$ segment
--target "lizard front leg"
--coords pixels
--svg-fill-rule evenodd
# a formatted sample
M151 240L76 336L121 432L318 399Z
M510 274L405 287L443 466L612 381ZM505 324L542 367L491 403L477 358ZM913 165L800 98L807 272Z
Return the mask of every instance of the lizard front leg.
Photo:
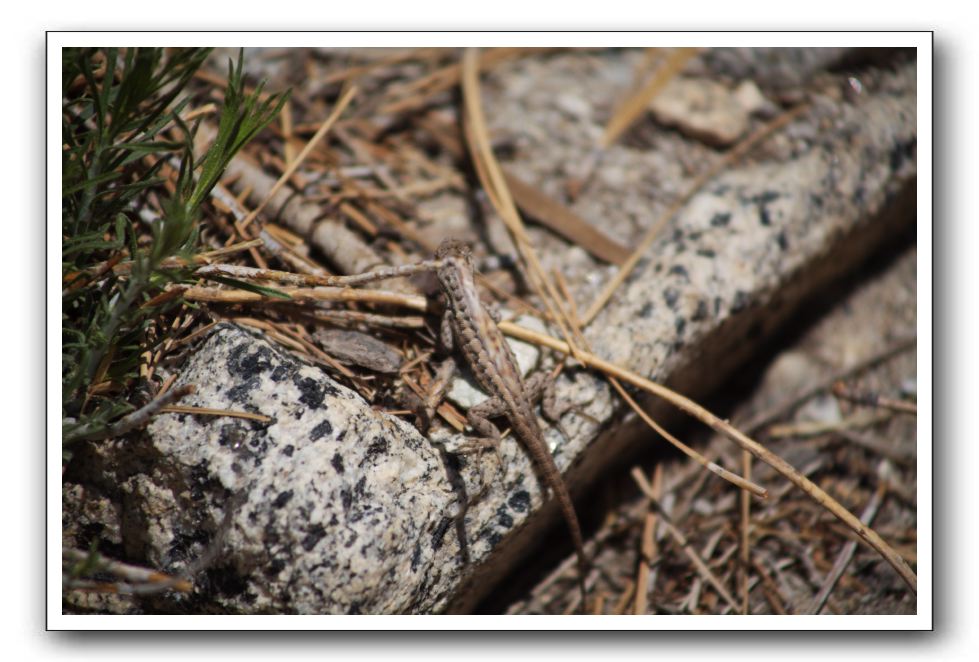
M441 351L447 356L436 369L434 378L424 399L416 403L415 410L420 422L419 427L423 433L427 431L435 417L436 409L443 400L451 383L451 379L456 369L454 360L451 355L453 351L454 339L449 312L448 310L442 315L438 340Z
M506 410L504 403L495 397L469 409L467 413L467 422L478 434L481 439L468 441L458 445L454 452L467 453L492 449L498 452L500 436L499 430L489 419L503 414ZM451 322L451 312L447 310L441 320L439 342L443 351L450 355L437 369L433 387L426 401L426 412L431 420L438 405L442 402L449 387L456 368L455 362L451 356L455 343L454 331Z

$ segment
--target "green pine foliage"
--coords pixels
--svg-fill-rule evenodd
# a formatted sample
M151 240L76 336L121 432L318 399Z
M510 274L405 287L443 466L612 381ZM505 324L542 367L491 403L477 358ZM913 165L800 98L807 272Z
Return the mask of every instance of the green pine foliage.
M137 400L139 356L148 349L146 329L154 319L182 303L178 299L155 305L145 305L169 283L189 280L191 270L163 264L169 258L191 256L198 248L197 226L203 205L233 156L278 114L288 95L264 95L261 88L246 95L240 54L237 63L231 63L215 142L204 155L194 155L193 141L198 125L188 126L179 116L189 101L188 86L211 49L107 48L67 48L63 50L62 199L62 433L67 453L72 441L103 437L111 424L135 408L130 399ZM165 162L179 168L174 193L167 193L160 172ZM118 274L103 265L128 262L129 270ZM90 389L96 384L109 385L96 395ZM142 209L152 209L148 222L139 214Z

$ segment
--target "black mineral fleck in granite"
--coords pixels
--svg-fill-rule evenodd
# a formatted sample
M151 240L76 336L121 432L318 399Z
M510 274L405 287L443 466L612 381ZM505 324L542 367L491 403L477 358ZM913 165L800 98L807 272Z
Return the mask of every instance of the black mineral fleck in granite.
M373 438L366 450L364 457L358 466L363 466L364 464L373 460L378 456L387 453L390 445L389 441L383 437L378 436Z
M229 567L212 567L206 571L207 582L212 588L215 593L222 597L233 598L246 592L248 582L233 569Z
M293 495L293 490L287 490L280 493L274 500L272 504L274 508L278 509L284 507L289 501Z
M510 508L518 512L526 512L530 509L531 499L530 494L525 490L520 490L513 493L510 497L508 501Z
M505 504L501 504L496 511L497 521L501 527L507 529L512 528L514 521L507 511L507 508Z
M785 232L784 231L777 234L776 240L781 251L787 251L789 247L789 243Z
M771 213L767 206L769 203L775 201L782 195L775 191L767 191L751 197L750 201L758 206L760 224L766 226L770 226L772 222Z
M192 467L190 471L191 478L190 497L192 501L199 501L204 498L205 490L208 486L218 482L210 477L209 464L206 460L202 460Z
M291 371L289 367L283 364L275 367L270 376L273 381L277 383L282 381L290 375Z
M675 323L675 328L677 335L682 335L685 329L686 323L686 319L682 316L676 318Z
M706 300L701 299L697 304L696 310L691 317L691 321L701 321L707 318L708 314L708 308Z
M253 454L263 456L268 452L269 442L267 436L262 436L260 437L254 437L249 441L248 445Z
M353 498L351 492L345 489L340 490L341 505L345 511L349 510L353 502Z
M333 428L329 420L324 420L314 427L310 434L311 441L317 441L323 437L332 434Z
M298 379L293 381L302 394L298 401L314 409L321 407L326 395L337 395L337 390L323 382L315 380L309 377Z
M750 296L746 291L737 290L731 305L731 310L732 314L737 313L746 308L750 300Z
M711 249L699 249L696 251L697 255L707 258L712 259L716 257L715 251Z
M763 205L759 207L759 221L761 225L766 226L771 226L771 216L769 211L766 206Z
M344 467L343 458L336 452L330 460L332 466L338 474L344 474Z
M674 265L669 272L671 275L675 275L680 277L685 280L689 281L689 274L685 266L681 265Z
M288 457L292 457L296 448L292 445L290 444L284 447L282 452Z
M274 353L269 347L263 346L254 347L249 343L245 342L236 346L229 352L227 366L230 373L235 374L246 380L259 375L271 369L273 365ZM254 349L249 354L249 349Z
M765 191L761 193L751 197L750 201L756 204L763 206L780 198L781 197L781 193L777 191Z
M639 317L644 319L648 319L652 314L655 309L653 302L647 302L642 307L639 312Z
M710 225L716 227L721 227L725 226L730 222L731 218L731 213L716 213L710 220Z
M434 550L440 549L443 544L445 534L453 522L452 518L446 517L443 516L433 531L432 538L432 546Z
M418 568L420 564L421 556L421 546L416 540L416 543L411 557L410 566L412 572L417 572Z
M664 301L671 310L675 310L678 299L679 299L680 293L676 288L668 287L663 292Z
M908 140L898 142L890 151L890 168L895 171L899 170L906 161L913 159L916 153L916 138L912 138Z
M252 392L259 388L260 382L258 377L254 377L228 389L225 393L232 402L241 403L245 403L249 401L249 397Z
M194 551L195 547L208 545L212 539L204 530L196 529L189 533L176 533L169 546L167 552L168 563L176 563L185 561L196 555Z
M304 550L308 552L314 548L320 540L324 538L326 534L324 527L320 524L315 524L309 528L301 543Z
M274 577L278 575L285 567L285 561L280 558L273 558L265 570L266 576L270 577Z

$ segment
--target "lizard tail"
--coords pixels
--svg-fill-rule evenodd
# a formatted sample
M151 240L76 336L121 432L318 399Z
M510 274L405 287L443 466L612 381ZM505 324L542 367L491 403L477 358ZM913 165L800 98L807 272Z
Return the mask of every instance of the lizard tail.
M581 596L583 610L586 604L586 590L585 581L590 565L584 550L584 544L580 526L572 500L563 480L554 466L555 480L550 481L569 530L578 560L578 583Z

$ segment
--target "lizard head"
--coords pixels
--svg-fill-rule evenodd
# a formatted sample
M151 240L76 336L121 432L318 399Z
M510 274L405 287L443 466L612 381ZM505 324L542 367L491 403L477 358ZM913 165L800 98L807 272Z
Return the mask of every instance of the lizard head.
M466 265L471 267L472 263L472 253L468 244L461 240L452 238L443 239L436 251L436 259L441 260L462 260Z

